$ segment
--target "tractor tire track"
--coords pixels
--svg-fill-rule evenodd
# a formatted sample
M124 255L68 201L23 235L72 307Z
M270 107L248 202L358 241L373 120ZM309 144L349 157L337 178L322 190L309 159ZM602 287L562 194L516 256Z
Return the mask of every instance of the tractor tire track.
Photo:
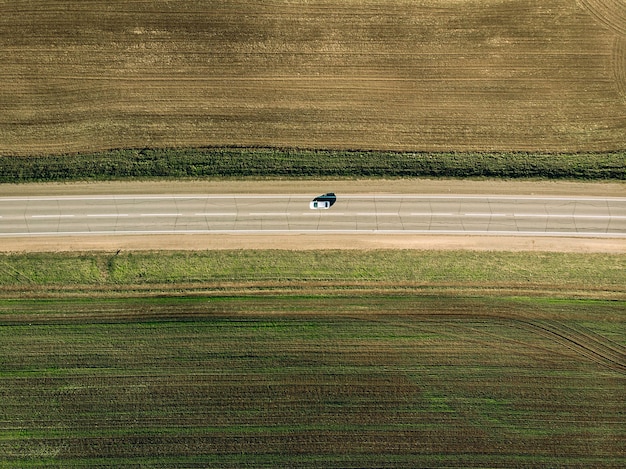
M543 320L528 320L505 317L489 317L487 321L496 321L503 325L522 327L532 333L537 333L586 358L598 364L609 368L622 374L626 374L626 347L603 336L587 328L565 324L559 321ZM512 343L530 345L522 341L508 339ZM541 348L536 346L532 348Z
M616 87L620 96L626 100L626 37L616 37L614 42L613 53L613 69Z
M497 322L505 326L516 327L544 337L576 353L597 364L622 374L626 374L626 347L582 326L564 324L558 321L538 319L534 320L503 316L482 315L470 316L450 314L443 315L417 315L423 319L429 319L433 321L433 325L446 323L448 330L444 331L434 325L430 332L455 336L461 335L466 340L486 346L493 345L493 338L478 338L482 331L472 330L472 334L453 333L451 329L468 331L473 328L467 326L467 321L474 321ZM510 343L519 345L530 346L521 340L507 339ZM402 323L403 327L409 328L416 327L413 322ZM388 323L383 318L377 321ZM424 328L423 321L420 325L420 330ZM533 344L532 348L542 348ZM499 337L500 342L504 338Z
M595 18L598 22L602 24L612 31L623 37L626 37L626 2L623 0L578 0L579 5Z
M622 374L626 374L626 348L619 344L589 329L579 326L573 326L564 324L560 322L547 320L528 321L522 320L515 320L521 326L554 340L558 343L596 363L602 365Z

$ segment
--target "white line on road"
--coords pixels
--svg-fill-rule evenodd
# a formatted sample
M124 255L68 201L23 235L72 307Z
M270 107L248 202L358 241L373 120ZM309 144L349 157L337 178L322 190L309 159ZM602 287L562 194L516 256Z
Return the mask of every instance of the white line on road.
M155 195L145 194L143 195L60 196L5 197L1 197L0 201L44 201L59 200L63 201L92 200L193 200L228 199L302 199L307 200L312 199L315 195L289 194L270 194L266 195L258 194L249 195L243 194L221 195ZM579 201L583 202L596 201L619 201L626 202L626 197L567 197L504 195L469 195L465 194L447 195L392 194L386 195L346 194L339 194L338 200L358 199L362 200L385 199L430 200L455 200L460 198L467 199L490 200L510 200L519 201L523 200L568 201Z
M183 215L179 213L155 213L153 214L140 214L140 217L179 217Z
M460 216L485 218L486 217L529 218L586 219L609 220L626 220L626 216L616 215L561 214L511 213L513 214L497 213L463 213L459 214L442 212L413 212L408 215L418 217L456 217ZM72 218L81 218L85 217L94 218L106 218L129 217L130 215L126 213L119 214L39 214L31 215L30 218L37 219ZM203 217L215 216L213 217L242 215L253 216L292 216L293 214L289 212L250 212L246 214L240 214L236 212L208 212L206 213L196 213L192 216ZM405 214L398 212L357 212L355 216L405 216ZM165 218L180 217L185 216L185 214L179 213L141 213L139 217L161 217ZM317 216L345 216L344 212L303 212L299 215L308 216L312 215Z
M75 215L69 214L43 214L41 215L32 215L31 218L51 219L54 218L70 218L75 217Z
M0 232L0 237L14 237L65 236L88 235L131 235L164 234L178 235L183 234L277 234L427 234L455 235L518 236L567 237L626 238L626 232L582 232L566 231L558 232L536 231L498 231L464 230L387 230L369 229L365 230L351 229L310 229L298 230L278 229L258 230L260 229L240 230L173 230L139 230L117 231L62 231L33 233L29 232Z
M515 213L512 217L521 218L561 218L572 219L576 218L583 219L626 219L626 216L597 215L571 214L533 214Z
M155 195L145 194L143 195L129 195L75 196L43 196L21 197L0 197L0 201L6 201L10 202L21 201L49 201L53 200L68 201L80 201L87 200L96 201L105 200L110 201L161 200L194 200L251 199L298 199L309 200L315 196L301 195L283 195L273 194L263 195L259 194L249 195L243 194L221 195Z
M127 217L130 215L128 214L88 214L87 217L96 218L112 218L123 217Z
M471 217L506 217L506 214L500 213L464 213L464 216Z
M239 215L235 212L221 213L215 212L212 212L208 213L195 213L194 216L202 217L213 216L235 216Z
M596 215L574 214L543 214L521 213L506 214L502 213L466 213L460 214L436 212L412 212L410 216L433 217L457 217L462 215L469 217L504 217L527 218L543 218L588 219L610 219L617 220L626 219L626 216ZM362 216L366 214L358 214Z

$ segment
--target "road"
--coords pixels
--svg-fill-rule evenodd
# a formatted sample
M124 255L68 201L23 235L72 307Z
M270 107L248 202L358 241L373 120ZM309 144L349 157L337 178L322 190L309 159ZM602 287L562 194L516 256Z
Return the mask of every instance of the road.
M308 206L312 196L294 195L147 195L1 197L0 202L0 237L24 237L70 235L213 233L218 234L241 233L371 233L517 235L626 238L626 198L586 197L430 195L339 195L336 204L328 210L310 210Z

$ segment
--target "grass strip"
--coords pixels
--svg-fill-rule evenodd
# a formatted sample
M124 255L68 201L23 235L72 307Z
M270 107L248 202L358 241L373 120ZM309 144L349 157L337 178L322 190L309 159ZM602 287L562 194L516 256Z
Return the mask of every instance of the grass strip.
M60 287L81 289L100 288L111 290L133 286L174 289L200 285L203 289L231 282L241 285L259 283L271 286L286 287L300 283L310 284L320 289L366 285L370 287L469 286L486 289L509 288L546 289L563 294L580 291L598 295L609 292L624 295L624 273L626 269L626 254L583 253L434 251L396 250L364 251L330 250L326 251L243 250L222 251L173 251L102 253L43 253L5 254L0 257L0 288L10 292L18 289Z
M482 152L407 152L312 150L269 148L159 148L153 149L120 149L91 154L32 156L28 157L0 156L0 182L15 183L90 180L111 180L167 178L360 178L450 177L461 178L489 177L494 178L525 178L603 180L626 180L626 152L586 153L545 153L509 152L492 153Z

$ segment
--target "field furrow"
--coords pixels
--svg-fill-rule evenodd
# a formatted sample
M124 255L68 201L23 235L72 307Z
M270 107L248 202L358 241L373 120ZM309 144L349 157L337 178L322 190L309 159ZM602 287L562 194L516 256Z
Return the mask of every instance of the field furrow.
M614 32L623 37L626 37L626 2L623 0L578 0L579 3L595 18L602 24Z

